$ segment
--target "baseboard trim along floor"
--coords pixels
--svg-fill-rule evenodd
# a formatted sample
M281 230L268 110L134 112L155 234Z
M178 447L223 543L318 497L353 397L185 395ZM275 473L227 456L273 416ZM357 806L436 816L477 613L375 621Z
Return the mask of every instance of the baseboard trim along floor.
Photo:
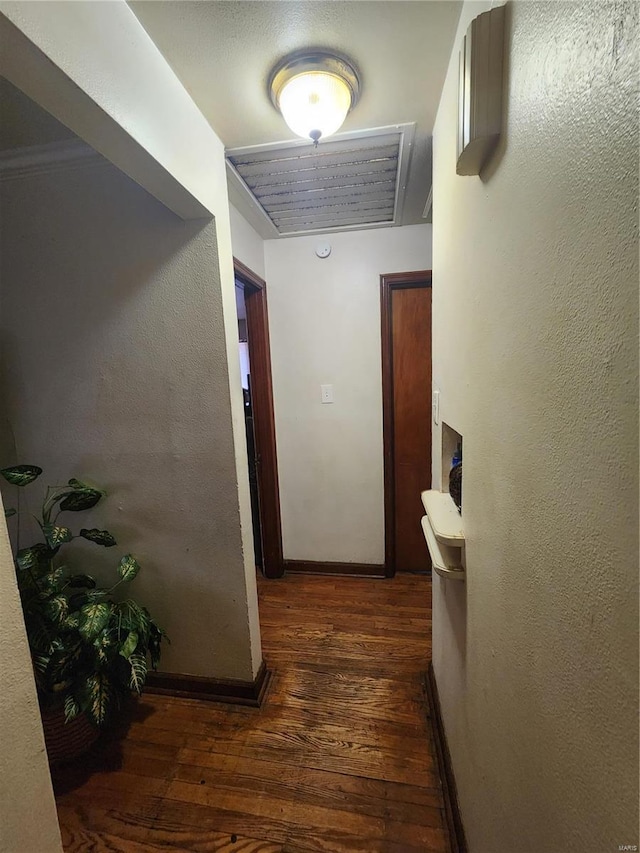
M455 778L443 722L436 680L432 662L430 661L428 671L425 677L425 686L432 719L436 753L442 785L446 819L450 837L452 853L467 853L468 849L458 802Z
M285 573L302 573L357 576L373 578L380 578L385 577L385 565L333 562L285 560L284 565Z
M254 680L249 682L227 679L219 679L164 672L149 672L144 691L156 694L244 705L254 707L260 707L268 685L270 673L263 661Z

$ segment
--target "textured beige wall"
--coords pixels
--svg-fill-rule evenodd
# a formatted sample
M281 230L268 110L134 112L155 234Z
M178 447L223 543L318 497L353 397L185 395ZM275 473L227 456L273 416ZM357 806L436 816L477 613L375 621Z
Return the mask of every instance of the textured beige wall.
M0 693L0 731L2 735L2 747L0 751L0 850L4 853L62 853L61 842L29 652L2 505L0 498L0 630L0 646L2 658L2 689Z
M384 560L382 415L380 317L380 274L431 268L431 225L416 226L357 231L320 237L302 237L265 241L266 276L269 296L269 312L284 551L286 559L381 564ZM334 384L334 404L322 404L320 398L320 384ZM329 242L333 248L330 257L320 260L314 253L319 242Z
M164 670L210 676L252 679L261 658L254 570L245 573L240 517L238 476L231 425L229 379L215 223L184 223L111 165L8 181L2 189L2 355L4 408L16 436L17 460L32 460L45 468L48 483L64 482L71 475L92 479L109 490L109 500L81 524L110 528L122 547L135 553L145 568L130 590L145 603L172 637L161 664ZM101 573L113 562L112 551L85 549ZM241 394L236 347L237 394ZM244 548L250 568L253 552Z
M457 585L434 577L433 660L471 853L547 853L618 850L618 845L637 844L638 502L638 256L637 236L638 162L637 76L638 6L634 3L522 3L509 6L509 71L505 141L483 178L455 176L457 56L454 50L434 133L434 384L441 389L441 418L464 435L464 522L467 535L467 584ZM456 48L471 17L490 4L464 8ZM434 454L434 481L439 482L439 458Z
M133 223L114 202L111 220L97 215L79 224L78 233L84 235L83 274L99 282L104 245L119 246L105 256L104 276L108 277L118 262L117 249L143 234L149 256L137 258L138 270L126 270L130 281L146 285L150 267L157 263L157 276L172 292L167 304L186 303L175 310L176 323L162 316L159 304L149 308L149 329L139 316L141 339L157 334L166 344L167 375L179 383L184 370L184 389L196 394L210 381L215 401L205 395L206 413L194 405L189 427L174 429L167 419L173 412L157 395L149 404L151 414L162 426L161 448L179 450L183 445L190 455L195 480L197 453L205 453L201 473L206 479L219 464L229 476L220 482L209 479L203 506L208 507L215 489L223 488L214 518L182 527L185 538L194 533L200 538L200 558L220 563L218 592L214 593L207 575L205 604L216 597L212 612L198 611L178 657L172 652L166 657L171 665L188 666L191 672L247 678L256 673L261 659L241 383L237 351L237 327L224 147L124 0L107 3L0 3L0 67L8 78L174 212L186 219L204 219L186 226L170 216L172 234L161 244L168 232L156 227L158 206L141 210L148 220ZM172 488L187 489L191 481L177 463L160 492L167 514ZM60 253L51 259L66 288L64 246L74 258L78 243L69 230L60 240ZM193 302L194 317L186 309L190 283L204 290L203 300ZM215 308L215 336L207 336L199 324L208 319ZM205 644L185 652L187 645L206 633ZM102 243L90 223L103 227L108 238ZM95 365L87 364L89 386L95 382ZM113 177L113 198L126 185ZM224 633L227 637L213 657L212 648ZM200 335L192 335L189 325L192 318ZM217 547L209 549L209 538L216 536ZM246 663L248 630L250 667ZM212 630L207 621L220 617ZM142 371L157 368L148 361ZM201 346L202 359L192 353ZM60 309L63 329L67 318ZM194 587L186 598L197 596ZM73 178L66 183L74 191ZM141 383L151 396L151 387Z

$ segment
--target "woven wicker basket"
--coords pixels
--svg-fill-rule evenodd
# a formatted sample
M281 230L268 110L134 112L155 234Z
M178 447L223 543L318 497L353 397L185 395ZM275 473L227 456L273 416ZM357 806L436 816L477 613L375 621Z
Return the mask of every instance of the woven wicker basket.
M66 724L63 706L53 706L47 708L43 708L41 712L45 742L50 765L54 765L72 760L85 753L93 745L100 735L100 731L91 723L85 714L81 714Z

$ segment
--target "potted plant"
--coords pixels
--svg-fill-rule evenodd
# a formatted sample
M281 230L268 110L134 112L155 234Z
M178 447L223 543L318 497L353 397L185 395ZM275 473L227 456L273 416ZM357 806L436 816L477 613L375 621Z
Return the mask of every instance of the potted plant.
M146 679L148 663L157 668L165 633L154 621L146 608L121 593L140 571L140 565L132 554L125 554L119 561L113 585L101 588L90 574L75 572L61 561L61 552L72 540L81 538L106 548L115 547L117 541L107 530L81 528L77 534L59 520L61 515L91 509L103 498L105 492L72 478L66 486L46 489L38 522L43 541L18 550L15 559L16 572L41 708L49 758L53 762L73 757L88 747L97 737L101 728L114 718L124 698L141 692ZM19 465L0 470L5 480L18 487L27 486L40 476L42 469L31 465ZM5 516L15 515L15 509L8 509Z

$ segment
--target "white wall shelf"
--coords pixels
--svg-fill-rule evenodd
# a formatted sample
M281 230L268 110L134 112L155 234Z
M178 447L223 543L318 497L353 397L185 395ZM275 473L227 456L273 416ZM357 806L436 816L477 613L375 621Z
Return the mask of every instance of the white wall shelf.
M431 557L433 568L440 576L457 580L464 580L466 575L462 560L462 551L464 544L464 534L462 520L449 494L430 489L420 494L427 514L421 519L422 529Z
M448 493L435 490L429 490L421 493L421 499L436 538L441 544L460 548L465 544L462 519L451 497Z

